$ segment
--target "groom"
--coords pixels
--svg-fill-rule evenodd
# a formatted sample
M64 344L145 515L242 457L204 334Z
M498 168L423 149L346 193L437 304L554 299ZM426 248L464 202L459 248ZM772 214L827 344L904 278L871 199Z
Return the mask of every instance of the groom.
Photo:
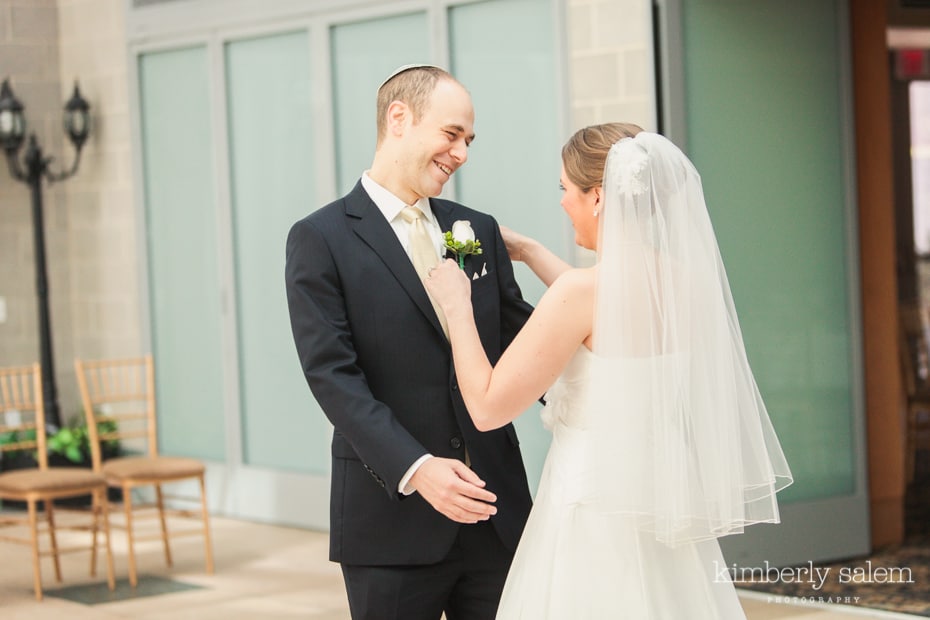
M302 368L312 392L333 424L330 559L341 563L353 619L437 620L444 611L448 620L491 620L495 614L505 578L532 503L513 425L484 434L475 430L459 392L443 323L421 283L429 264L445 254L440 236L458 220L470 221L484 253L465 257L465 272L472 281L472 300L481 340L494 363L530 315L531 307L522 300L497 223L489 216L437 197L448 179L467 160L467 147L473 139L474 112L469 93L449 74L438 67L418 65L400 68L379 87L377 99L378 135L373 163L350 193L294 224L286 245L286 286L292 329Z

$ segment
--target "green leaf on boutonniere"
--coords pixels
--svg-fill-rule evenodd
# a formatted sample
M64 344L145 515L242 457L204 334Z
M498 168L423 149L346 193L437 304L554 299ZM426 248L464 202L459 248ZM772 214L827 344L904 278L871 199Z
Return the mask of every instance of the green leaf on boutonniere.
M453 224L453 230L444 233L444 247L456 255L460 269L464 269L464 258L468 255L478 255L482 254L481 243L476 239L468 221L458 221ZM456 238L455 231L459 231L459 238Z

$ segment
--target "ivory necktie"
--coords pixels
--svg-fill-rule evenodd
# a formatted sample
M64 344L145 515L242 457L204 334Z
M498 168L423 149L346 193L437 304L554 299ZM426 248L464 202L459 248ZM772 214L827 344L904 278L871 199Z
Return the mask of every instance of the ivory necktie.
M428 233L424 224L424 214L420 209L414 206L408 206L401 211L401 215L409 226L408 246L411 259L415 270L422 280L428 277L430 269L438 265L440 261L433 241ZM448 339L448 330L445 317L439 305L427 292L431 303L436 313L444 333Z

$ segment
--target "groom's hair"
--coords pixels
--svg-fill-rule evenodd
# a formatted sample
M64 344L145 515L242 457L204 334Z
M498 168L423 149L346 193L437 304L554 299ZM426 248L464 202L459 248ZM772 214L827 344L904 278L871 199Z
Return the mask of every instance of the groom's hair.
M602 185L607 156L612 145L624 137L632 137L644 130L636 124L615 122L589 126L577 131L565 144L562 149L562 158L566 176L585 193L594 188Z
M378 90L377 99L377 142L379 146L386 135L387 127L386 113L391 103L395 101L401 101L409 107L413 115L414 123L418 122L427 109L431 95L436 85L440 80L445 79L457 82L450 73L438 67L426 65L427 66L415 66L397 73L384 82Z

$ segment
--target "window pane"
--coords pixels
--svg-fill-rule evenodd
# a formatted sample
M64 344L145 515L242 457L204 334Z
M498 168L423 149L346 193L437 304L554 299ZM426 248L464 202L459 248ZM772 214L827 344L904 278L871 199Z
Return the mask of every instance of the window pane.
M779 494L780 503L849 495L854 492L856 455L853 442L853 410L858 378L854 379L849 267L853 250L847 246L847 220L842 118L836 112L842 108L838 53L839 47L835 2L791 0L775 10L756 3L738 4L696 0L684 6L686 35L684 54L687 83L686 103L689 153L701 173L710 214L715 227L754 373L795 477L795 484Z
M329 467L330 426L311 394L300 369L291 334L283 280L286 236L292 224L320 205L310 204L315 191L309 40L305 31L233 42L226 46L226 62L231 196L236 264L236 279L241 409L243 428L243 458L247 464L323 474Z
M153 352L155 358L160 448L162 452L222 461L225 453L223 437L224 426L222 372L219 317L221 313L216 240L216 206L214 198L211 121L209 106L207 53L203 46L141 55L139 63L149 275Z
M476 115L476 139L470 148L468 162L456 173L458 198L462 203L495 216L501 223L538 239L565 258L571 258L570 245L565 233L566 218L559 204L560 147L556 84L556 58L550 2L537 0L499 0L450 8L449 14L452 72L472 94ZM551 435L541 427L537 406L532 411L516 420L530 483L534 488L539 477ZM514 266L525 297L535 304L545 288L522 263Z

